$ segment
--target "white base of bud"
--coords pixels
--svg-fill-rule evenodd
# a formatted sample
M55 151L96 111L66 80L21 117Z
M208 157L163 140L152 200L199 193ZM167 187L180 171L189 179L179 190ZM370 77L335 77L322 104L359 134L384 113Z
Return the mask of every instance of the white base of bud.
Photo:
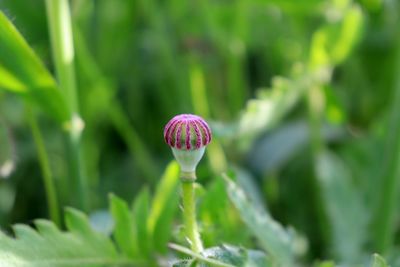
M195 170L199 162L203 156L205 151L205 147L204 146L200 148L195 150L185 150L173 148L172 149L173 154L175 158L178 162L181 168L182 173L183 172L195 172Z

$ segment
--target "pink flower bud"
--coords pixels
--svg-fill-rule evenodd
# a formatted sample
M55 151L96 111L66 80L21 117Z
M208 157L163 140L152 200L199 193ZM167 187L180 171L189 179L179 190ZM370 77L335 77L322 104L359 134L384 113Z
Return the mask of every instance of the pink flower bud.
M198 149L209 144L212 137L211 130L205 120L198 116L190 114L182 114L174 117L168 122L164 129L164 138L166 142L170 147L183 150L193 150Z
M164 137L165 141L172 149L173 154L180 165L183 172L195 172L196 167L203 155L205 150L205 146L209 144L212 137L211 130L205 120L198 116L190 114L182 114L174 117L168 122L164 129Z

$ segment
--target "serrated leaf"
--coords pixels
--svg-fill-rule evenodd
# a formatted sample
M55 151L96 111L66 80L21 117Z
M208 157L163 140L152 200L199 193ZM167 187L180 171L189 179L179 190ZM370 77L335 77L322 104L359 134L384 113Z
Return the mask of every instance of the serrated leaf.
M134 227L134 223L132 214L130 209L125 201L114 195L110 195L110 211L114 219L115 225L113 235L118 246L122 252L122 253L131 258L135 258L138 254L137 249L137 240L136 233Z
M389 266L386 262L384 258L377 254L374 254L373 257L372 264L371 262L371 267L389 267Z
M274 262L284 265L290 266L294 259L294 253L292 245L295 243L292 235L288 232L265 211L254 206L241 188L240 188L225 175L225 180L229 197L232 202L240 214L242 219L263 248L268 252Z
M167 243L171 235L172 222L178 208L179 204L179 166L175 161L169 164L163 176L161 181L158 185L153 200L150 212L148 224L148 231L151 237L155 249L160 252L163 253L167 252Z
M45 220L36 220L35 224L37 231L30 227L25 225L15 225L13 228L17 238L10 238L0 231L0 267L91 267L114 266L135 266L135 262L129 261L118 255L116 250L111 240L101 234L96 232L91 228L87 218L84 214L76 210L68 209L66 216L66 223L71 232L62 232L52 222Z
M4 14L0 10L0 88L4 89L22 96L31 101L39 107L50 116L54 118L59 122L65 122L69 116L69 112L61 92L58 88L53 78L17 30Z
M201 254L208 258L214 259L222 262L225 263L231 264L235 266L245 266L245 264L247 260L247 254L245 250L243 249L232 246L226 245L222 245L218 247L209 248L202 252ZM208 265L204 264L200 264L201 267L205 267Z
M331 224L332 234L333 249L336 256L343 260L355 263L359 261L362 254L362 249L365 241L367 224L366 207L364 206L359 192L351 180L351 176L346 166L339 157L330 152L326 151L318 155L317 159L316 172L319 183L322 191L322 195L329 220Z
M206 263L212 266L223 267L238 267L227 263L225 263L212 258L209 258L201 254L193 252L193 251L185 247L175 244L170 243L168 246L172 249L192 257L192 258L197 259L192 263L195 263L198 259L198 261ZM185 264L185 260L181 260L176 263L178 264ZM186 265L182 265L187 267L187 264L191 263L189 260Z
M195 253L188 249L175 244L168 245L173 249L193 257L200 262L198 265L200 267L217 266L230 267L268 267L273 266L269 258L265 254L264 252L256 250L251 250L240 247L229 245L223 245L209 248L203 251L199 254ZM193 266L191 265L197 261L195 261L188 259L183 259L176 262L174 266Z

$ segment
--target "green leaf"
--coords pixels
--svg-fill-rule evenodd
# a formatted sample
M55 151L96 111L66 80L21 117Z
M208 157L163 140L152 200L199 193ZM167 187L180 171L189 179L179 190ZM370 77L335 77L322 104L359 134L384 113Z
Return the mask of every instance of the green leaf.
M325 25L315 32L312 38L310 57L310 64L312 68L317 68L327 66L333 66L342 63L348 56L360 38L363 25L363 18L361 10L356 4L345 9L342 15L344 17L338 22Z
M201 224L202 231L201 236L205 246L219 244L222 240L229 243L247 245L247 243L251 238L248 230L243 228L243 224L240 219L240 218L228 198L224 182L222 177L216 177L207 188L206 192L199 202L199 215L198 217Z
M69 112L61 92L58 88L53 78L17 30L4 14L0 10L0 88L4 89L22 96L34 103L50 116L54 118L59 122L65 122L69 116Z
M227 186L228 196L236 208L239 212L241 217L247 226L247 227L257 239L262 247L268 252L274 262L290 267L294 259L294 250L293 246L295 243L293 236L281 226L278 222L274 221L266 211L256 207L249 199L241 188L226 176L225 177L225 181Z
M148 224L149 233L153 242L155 249L160 252L163 253L167 252L167 243L171 236L172 222L178 208L179 204L179 166L175 161L169 164L163 176L161 181L158 185L153 200L150 212Z
M123 253L127 256L131 258L135 258L138 254L137 241L136 233L134 227L134 223L132 214L130 209L125 201L112 194L110 196L110 211L114 219L115 224L114 231L113 235L118 246Z
M347 167L335 154L325 151L317 156L316 171L317 177L322 191L322 195L329 220L331 224L333 248L335 254L342 260L355 263L359 261L362 254L362 248L365 242L367 223L367 212L359 192L351 180L351 176Z
M230 245L222 245L220 246L206 249L202 254L208 258L217 260L222 262L231 264L238 267L268 267L272 266L270 259L266 256L264 252L237 247ZM206 264L201 264L200 267L206 267Z
M245 250L243 249L227 245L222 245L217 247L209 248L202 252L202 253L205 257L210 258L226 263L231 264L235 266L245 266L246 260L247 262L247 254ZM206 267L206 265L202 263L201 267Z
M371 262L371 267L389 267L389 266L386 262L384 258L377 254L374 254L373 257L372 264Z
M25 225L16 225L13 227L16 238L10 238L0 231L0 267L68 267L79 266L90 267L113 266L134 266L135 262L130 261L118 255L116 250L111 240L101 234L94 231L90 226L87 217L82 213L73 209L68 209L66 215L66 222L69 232L61 232L52 222L45 220L36 220L35 224L37 231L30 227Z
M135 223L135 228L137 239L137 243L139 254L148 257L150 252L149 235L147 225L149 214L150 194L148 188L144 188L136 198L133 205L133 215Z
M306 84L309 78L307 75L301 75L300 77L296 77L289 79L281 77L274 77L272 81L272 88L259 90L257 93L257 97L248 101L245 109L242 113L237 126L238 128L232 131L236 138L240 139L243 147L247 147L253 139L259 136L259 134L273 127L291 110L300 99L302 94L307 88Z
M201 267L216 266L227 267L268 267L273 266L269 258L265 254L264 252L255 250L250 250L243 248L230 245L223 245L206 249L199 254L195 253L188 249L184 247L174 244L169 244L170 248L193 257L195 259L201 262L198 266ZM194 261L189 259L185 259L179 261L173 265L175 266L193 266Z
M175 244L169 244L168 246L172 249L184 254L188 255L202 262L209 264L210 266L225 267L238 267L227 263L225 263L212 258L208 258L202 254L196 253L189 249L185 247ZM192 261L188 260L181 260L174 264L174 266L186 266L184 267L193 266Z
M319 262L314 265L314 267L335 267L335 265L333 261L322 261L324 262Z
M283 168L292 158L303 151L309 145L310 139L310 131L308 122L302 120L282 123L279 127L271 131L265 136L256 141L252 149L248 154L248 162L251 168L259 173L268 174ZM344 134L344 129L330 125L323 125L321 130L322 137L324 141L330 141L338 138ZM272 150L275 153L271 153Z

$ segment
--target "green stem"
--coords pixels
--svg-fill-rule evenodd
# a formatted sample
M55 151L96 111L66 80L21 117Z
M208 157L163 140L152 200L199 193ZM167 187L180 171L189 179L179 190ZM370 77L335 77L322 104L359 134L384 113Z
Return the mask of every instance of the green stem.
M53 59L55 64L57 77L60 88L62 89L70 111L71 116L67 127L68 133L69 157L69 168L71 179L75 184L75 189L78 194L80 208L87 209L88 204L86 191L87 185L84 175L81 151L80 149L81 135L83 128L83 122L79 115L77 95L77 90L74 63L74 51L70 10L68 0L46 0L46 5L49 29L52 45Z
M58 225L61 223L60 218L60 214L58 202L57 193L54 181L49 162L48 156L40 129L38 125L37 121L32 113L32 110L29 109L27 113L28 118L37 152L42 173L43 182L45 187L47 201L49 212L50 217L52 221Z
M378 180L382 182L382 186L380 190L377 208L374 215L374 234L375 248L381 253L385 253L392 243L393 242L395 227L395 215L398 208L397 202L399 198L399 192L398 187L400 183L400 123L400 78L398 74L400 69L400 41L399 39L397 51L395 74L395 82L394 95L392 104L389 124L386 130L387 134L386 140L387 140L385 149L387 157L384 162L384 171L382 175Z
M324 110L325 101L322 89L319 85L313 85L309 90L307 95L308 107L308 112L310 131L310 139L312 152L314 159L318 156L323 149L324 145L323 143L321 130L322 126L322 118Z
M194 184L195 186L195 173L181 173L182 183L182 191L183 213L184 221L185 225L185 229L186 235L190 243L192 251L196 253L200 253L203 249L202 241L201 241L196 220L195 197Z
M115 101L111 101L109 109L109 113L111 120L115 127L127 144L132 156L137 155L137 157L135 158L142 173L147 179L148 182L152 182L157 176L157 170L154 166L153 161L150 154L146 148L143 141L138 134L136 130L130 123L128 119L121 109L121 108Z
M325 105L325 97L320 84L316 83L311 85L307 93L308 115L310 134L310 139L311 151L314 164L314 173L317 174L317 169L316 165L318 161L318 157L323 153L325 147L322 136L322 124ZM327 243L330 237L327 228L328 223L326 215L326 205L318 180L310 176L308 182L312 189L315 206L317 218L318 218L318 226L322 242Z

